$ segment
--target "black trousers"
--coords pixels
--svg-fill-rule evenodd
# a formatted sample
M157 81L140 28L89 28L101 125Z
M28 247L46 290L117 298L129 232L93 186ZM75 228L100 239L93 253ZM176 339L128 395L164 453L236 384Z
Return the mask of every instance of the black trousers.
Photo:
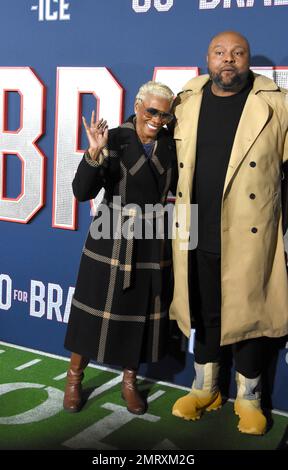
M191 251L189 263L190 277L190 303L195 323L196 332L195 336L194 351L195 361L200 364L204 364L208 362L220 362L222 349L220 345L221 329L221 255L207 252L198 249ZM263 360L265 349L266 337L251 339L232 344L232 351L236 370L247 378L255 378L261 374L263 366Z

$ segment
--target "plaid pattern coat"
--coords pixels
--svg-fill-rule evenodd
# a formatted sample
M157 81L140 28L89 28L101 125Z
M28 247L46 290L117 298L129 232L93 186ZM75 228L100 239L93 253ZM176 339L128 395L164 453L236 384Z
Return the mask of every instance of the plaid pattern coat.
M102 186L106 189L102 206L99 207L84 247L65 340L65 347L69 350L94 359L98 362L123 366L137 366L139 362L156 362L163 356L167 342L168 311L171 294L171 259L170 242L165 234L164 238L139 239L135 234L135 225L143 229L146 224L155 231L157 217L147 210L143 216L144 205L164 204L169 190L175 191L177 176L177 166L174 142L166 129L160 130L151 158L145 156L143 147L135 131L133 115L123 125L109 131L107 155L100 164L93 161L85 154L77 170L73 183L74 196L81 201L94 198ZM94 230L103 212L110 223L110 237L95 239ZM135 203L142 209L141 214L135 210ZM131 231L129 237L122 234Z

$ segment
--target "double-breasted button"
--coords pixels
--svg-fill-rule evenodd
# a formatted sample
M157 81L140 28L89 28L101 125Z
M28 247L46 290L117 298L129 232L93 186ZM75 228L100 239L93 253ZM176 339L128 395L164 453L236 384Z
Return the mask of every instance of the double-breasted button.
M252 233L256 234L258 231L258 229L256 227L252 227L251 230Z
M255 161L251 161L250 163L250 167L252 167L252 168L256 167L256 162Z
M179 192L178 195L181 199L182 196L182 192Z
M177 222L175 224L177 229L178 227L179 229L179 223Z
M256 197L257 196L253 193L252 193L249 195L250 199L255 199Z
M181 167L179 168L183 168L184 166L183 162L180 162L179 166Z

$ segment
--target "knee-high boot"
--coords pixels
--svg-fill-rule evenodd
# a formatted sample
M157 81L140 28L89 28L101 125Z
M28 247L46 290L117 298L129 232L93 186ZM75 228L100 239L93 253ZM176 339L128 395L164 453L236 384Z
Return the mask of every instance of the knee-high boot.
M194 366L196 374L192 386L191 392L187 395L177 400L174 405L172 411L173 415L189 420L195 420L199 419L204 411L216 410L222 406L222 398L218 387L219 363L213 363L199 364L195 362Z
M123 371L123 378L121 388L122 398L126 401L127 410L131 413L140 415L145 413L147 407L146 403L138 391L136 382L137 376L137 371L132 369L124 368Z
M255 435L263 435L266 431L267 425L267 421L261 408L261 378L260 374L257 378L251 379L247 378L238 372L236 372L237 396L234 405L235 414L239 416L240 420L239 421L238 428L240 432Z
M67 374L67 378L64 396L63 405L64 409L69 412L76 412L80 411L82 403L82 387L81 383L84 377L84 373L83 372L85 368L89 363L89 359L80 355L76 353L72 353L71 356L69 368Z

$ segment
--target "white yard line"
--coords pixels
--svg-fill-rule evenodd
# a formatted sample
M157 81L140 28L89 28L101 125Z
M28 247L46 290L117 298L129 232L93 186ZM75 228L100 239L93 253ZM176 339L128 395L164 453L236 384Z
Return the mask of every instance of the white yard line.
M34 359L15 368L15 370L20 371L24 369L28 368L42 361L42 359Z
M122 381L122 375L118 375L118 376L106 382L100 386L95 389L89 397L89 400L101 394L101 393L110 389Z
M157 399L164 394L165 394L165 391L161 390L159 390L157 391L148 397L147 401L150 403Z
M65 372L53 378L53 380L58 381L62 380L62 379L66 378L67 374L67 372Z

